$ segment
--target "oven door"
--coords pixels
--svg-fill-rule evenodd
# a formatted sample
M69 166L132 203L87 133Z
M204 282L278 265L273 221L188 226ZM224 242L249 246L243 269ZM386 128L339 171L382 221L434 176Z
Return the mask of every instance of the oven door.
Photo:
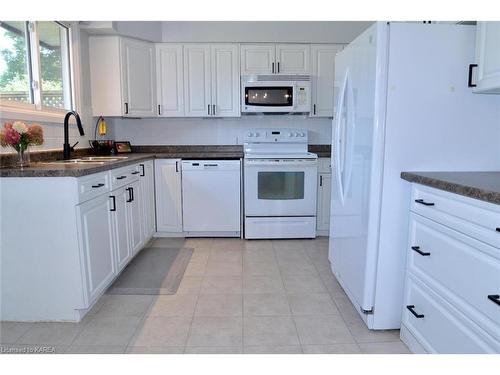
M292 112L295 107L295 84L287 82L252 82L244 85L242 89L242 112Z
M245 207L245 216L265 217L270 216L316 216L317 177L317 160L311 159L302 159L298 160L292 159L245 159L244 169Z

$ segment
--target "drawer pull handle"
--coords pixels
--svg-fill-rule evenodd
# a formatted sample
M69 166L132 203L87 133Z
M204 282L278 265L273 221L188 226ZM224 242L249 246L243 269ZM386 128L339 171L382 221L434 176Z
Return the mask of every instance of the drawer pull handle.
M418 314L418 313L414 311L415 305L407 305L406 307L416 318L421 319L419 318L424 318L424 314Z
M139 171L135 171L130 173L133 175L135 175L141 173Z
M145 176L145 166L144 164L140 164L141 170L141 175L140 175L141 177Z
M432 254L429 252L425 252L421 251L419 246L413 246L410 248L419 254L423 256L429 256Z
M496 230L498 232L500 232L500 227L497 227Z
M128 176L120 176L116 178L117 180L121 180L126 178Z
M415 202L421 204L425 205L426 206L434 206L435 204L431 202L426 202L422 199L416 199Z
M496 294L498 295L489 295L487 296L489 300L493 301L495 304L500 305L500 295Z
M98 183L97 185L92 185L92 188L99 188L104 186L106 184L102 183Z

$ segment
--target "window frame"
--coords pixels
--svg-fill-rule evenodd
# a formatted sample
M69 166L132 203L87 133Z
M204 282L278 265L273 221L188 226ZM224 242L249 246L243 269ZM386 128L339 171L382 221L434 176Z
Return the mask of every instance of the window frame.
M40 121L53 121L62 120L65 114L70 110L77 110L80 106L80 97L77 93L80 86L80 81L79 76L80 68L78 64L80 54L79 47L79 31L78 24L74 22L51 21L67 29L67 53L69 85L69 95L71 103L71 109L47 107L42 105L42 92L40 50L37 23L36 21L26 21L29 34L27 36L28 62L28 74L31 79L30 87L33 103L24 103L0 101L0 118L22 118L23 120Z

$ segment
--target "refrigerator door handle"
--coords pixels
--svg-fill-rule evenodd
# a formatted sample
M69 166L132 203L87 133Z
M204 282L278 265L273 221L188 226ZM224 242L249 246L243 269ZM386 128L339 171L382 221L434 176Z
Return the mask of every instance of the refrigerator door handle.
M335 161L334 165L336 165L336 179L340 203L344 206L344 197L342 176L343 164L340 160L341 150L340 152L341 144L343 144L340 139L341 131L341 125L343 113L343 107L344 103L345 91L347 87L348 71L346 71L343 84L342 89L340 93L337 108L337 112L335 128Z
M353 162L355 127L355 116L354 95L351 82L347 82L346 86L347 94L346 117L346 123L343 141L344 150L343 165L342 170L344 171L343 190L344 197L347 196L350 189L352 173Z

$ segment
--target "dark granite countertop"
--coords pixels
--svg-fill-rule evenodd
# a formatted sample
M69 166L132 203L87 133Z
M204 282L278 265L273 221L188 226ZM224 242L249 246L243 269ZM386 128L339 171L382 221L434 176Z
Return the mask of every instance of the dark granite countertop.
M449 192L477 199L496 204L500 204L500 171L498 172L401 172L401 178L407 181L416 183L428 186Z
M23 169L14 167L8 165L12 160L13 155L2 155L0 173L0 177L78 177L113 169L145 160L157 158L205 159L238 159L243 157L243 149L242 145L222 145L218 146L210 145L177 145L175 146L133 146L131 154L119 154L128 158L119 161L107 162L100 164L62 164L46 163L48 162L62 159L62 153L58 151L48 151L33 153L31 158L33 163L28 167ZM309 151L317 153L319 157L330 157L330 145L309 145ZM79 149L72 156L76 158L93 155L90 149Z

